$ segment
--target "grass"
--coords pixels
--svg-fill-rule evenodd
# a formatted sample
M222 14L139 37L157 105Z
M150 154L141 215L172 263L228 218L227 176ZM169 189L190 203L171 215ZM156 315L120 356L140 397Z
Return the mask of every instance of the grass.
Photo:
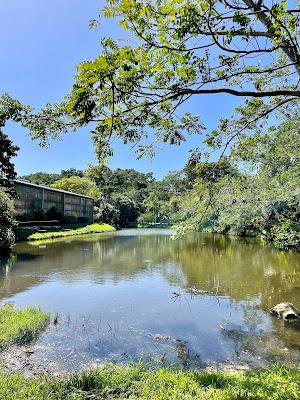
M59 238L81 235L86 234L99 233L115 231L114 227L108 224L93 224L78 228L65 231L49 230L48 232L38 233L34 233L27 236L27 240L31 241L38 240L43 240Z
M292 400L300 399L300 370L292 370L280 367L274 367L269 370L259 370L248 372L185 372L166 369L151 370L141 365L134 365L130 366L107 366L93 372L89 372L63 379L54 379L49 376L44 376L33 379L27 379L20 375L0 375L0 400L90 400L103 399L178 400L182 399L231 400Z
M13 344L21 344L26 343L32 340L47 326L49 319L49 314L36 308L30 307L20 310L16 310L11 304L6 304L0 308L0 349L6 348Z

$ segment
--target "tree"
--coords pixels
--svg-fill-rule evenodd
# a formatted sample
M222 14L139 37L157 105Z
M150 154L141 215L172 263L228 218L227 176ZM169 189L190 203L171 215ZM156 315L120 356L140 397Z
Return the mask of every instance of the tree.
M191 229L210 230L218 232L239 235L259 235L269 241L273 241L278 247L286 249L300 249L300 191L299 187L300 173L300 144L299 115L295 111L296 116L278 127L270 129L270 132L258 135L255 143L249 139L248 152L236 151L226 163L223 170L216 174L220 166L220 161L215 168L209 163L199 163L198 170L199 177L193 189L183 196L179 209L180 218L179 233ZM214 178L210 174L213 170ZM237 170L235 163L239 166Z
M76 176L72 176L67 178L63 178L57 181L50 185L50 187L61 190L63 190L83 195L91 197L95 199L100 197L100 192L95 183L87 178L83 177Z
M119 18L121 26L130 31L139 45L121 47L111 39L102 40L103 53L94 60L82 63L78 68L78 72L72 92L63 106L65 113L75 125L82 126L92 121L97 124L93 132L98 155L103 158L113 153L109 143L114 135L137 145L138 156L153 153L155 145L142 143L150 131L155 131L158 140L178 145L185 140L185 133L199 133L204 129L199 118L188 113L180 116L180 106L194 96L226 93L231 95L246 98L244 105L235 110L237 118L230 120L225 119L220 122L219 129L207 134L206 144L215 149L220 147L225 152L230 145L253 132L254 127L274 111L284 110L299 101L300 93L298 86L300 71L300 55L297 31L299 25L298 10L288 9L284 0L275 3L249 0L203 0L195 2L171 1L144 1L110 0L104 10L106 16Z
M127 227L135 224L139 215L139 207L137 203L133 200L127 196L122 194L119 194L114 196L114 202L116 206L116 207L119 211L119 216L118 225L121 227Z
M14 230L16 223L13 217L14 210L13 206L13 202L11 197L8 192L4 188L0 187L0 256L11 251L14 245L15 241L15 237Z
M40 172L33 173L28 175L26 175L19 177L19 179L28 181L34 184L40 185L44 185L48 186L50 185L61 178L61 175L59 174L48 173L40 171Z
M16 223L14 217L13 198L15 194L12 183L16 176L14 165L11 160L12 157L16 156L18 149L1 129L1 114L0 116L0 254L6 253L12 250L15 240L14 227L15 229Z
M8 96L2 97L2 107L14 120L18 120L31 131L33 138L39 138L44 145L50 136L55 137L71 128L75 129L93 123L93 138L98 156L103 160L112 154L111 144L113 137L118 137L126 143L132 143L136 149L138 157L155 152L157 140L178 145L185 140L187 134L205 132L199 116L181 112L181 106L194 96L226 94L243 98L245 102L235 109L234 118L220 120L219 128L206 134L205 144L215 150L221 148L221 158L231 147L255 134L255 128L276 111L286 114L299 102L300 94L298 83L300 72L299 27L299 10L291 8L287 1L235 0L205 0L193 1L171 0L157 1L121 0L109 0L102 11L106 17L117 18L133 40L133 45L121 45L109 38L102 40L103 52L93 60L80 63L72 91L61 104L47 105L40 113L34 113L32 109L24 107ZM147 140L150 131L156 135L154 140Z
M168 203L172 194L173 187L168 180L164 179L164 180L153 183L150 189L149 194L145 199L143 203L145 210L145 214L141 214L140 221L142 223L144 222L148 224L150 219L150 215L152 215L152 223L164 223L168 222L168 218L169 210Z
M0 128L0 186L10 186L12 181L16 176L14 165L11 160L11 158L16 156L17 152L20 149L14 145L4 132Z
M95 207L95 219L100 222L103 223L108 223L114 226L118 226L120 221L120 211L114 201L109 197L102 197L96 202Z
M113 192L122 192L127 194L136 191L140 192L147 189L154 180L152 173L144 173L137 171L133 169L124 169L118 168L114 170L104 167L90 165L88 169L84 172L84 176L95 181L98 187L102 189L100 190L107 195L111 194Z
M70 168L66 170L61 170L61 172L60 174L61 178L69 178L73 176L83 177L84 176L84 172L82 170L78 170L74 168Z
M28 181L34 184L40 185L44 185L48 186L54 183L54 182L63 178L68 178L74 176L76 176L83 177L84 175L83 171L75 169L76 168L70 168L66 170L61 170L61 172L59 173L50 173L42 172L42 171L34 173L27 175L21 176L20 179Z

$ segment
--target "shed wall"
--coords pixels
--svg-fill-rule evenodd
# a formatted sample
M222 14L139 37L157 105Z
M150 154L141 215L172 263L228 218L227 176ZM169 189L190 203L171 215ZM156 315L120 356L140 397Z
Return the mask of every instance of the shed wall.
M93 199L59 191L51 190L51 189L32 185L21 182L15 182L15 189L17 193L17 197L15 201L16 216L27 215L40 212L46 213L49 211L54 209L65 217L72 217L76 219L86 219L89 223L93 222Z

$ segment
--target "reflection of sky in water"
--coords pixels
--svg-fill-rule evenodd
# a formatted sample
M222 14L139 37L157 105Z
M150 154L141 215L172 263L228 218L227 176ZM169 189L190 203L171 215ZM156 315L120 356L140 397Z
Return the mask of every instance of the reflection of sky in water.
M235 240L216 235L196 235L175 241L170 239L170 231L148 231L129 230L101 236L93 235L66 241L30 245L21 243L17 248L17 260L4 265L0 281L0 296L2 302L13 301L17 306L38 305L42 308L61 315L59 325L50 327L41 337L34 357L45 362L55 360L71 369L92 361L107 359L125 360L142 358L194 366L200 366L206 363L229 362L250 362L256 365L270 361L299 361L300 328L297 324L288 324L270 317L267 309L280 301L290 301L300 305L300 294L299 287L300 269L299 256L295 253L284 253L267 246L263 246L252 240Z

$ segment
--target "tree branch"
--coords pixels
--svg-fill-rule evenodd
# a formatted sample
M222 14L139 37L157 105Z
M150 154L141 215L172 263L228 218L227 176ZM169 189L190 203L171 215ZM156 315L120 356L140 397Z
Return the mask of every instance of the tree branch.
M186 94L214 94L225 93L240 97L254 97L258 98L269 97L285 96L300 97L300 90L285 90L263 91L259 92L255 91L239 91L234 89L226 88L217 88L215 89L183 89L178 91L178 93L174 98L179 95Z
M266 28L272 39L274 36L272 32L272 24L268 16L262 10L261 6L262 2L256 3L252 0L243 0L244 3L248 6L252 8L256 13L257 17ZM294 49L294 46L288 47L283 45L279 45L282 50L290 60L294 63L297 71L300 76L300 55L296 52L298 51L293 51L292 48Z

